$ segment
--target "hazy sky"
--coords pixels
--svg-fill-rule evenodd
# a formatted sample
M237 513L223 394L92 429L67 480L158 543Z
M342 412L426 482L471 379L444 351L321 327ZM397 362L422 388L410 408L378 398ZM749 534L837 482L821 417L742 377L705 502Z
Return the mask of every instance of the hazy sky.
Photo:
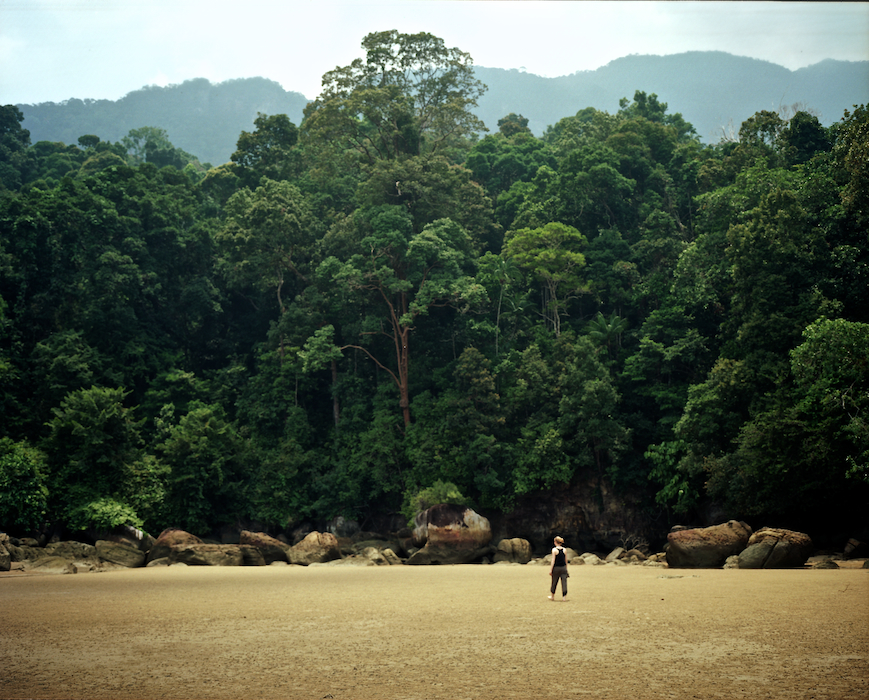
M278 81L285 89L316 97L323 73L362 55L360 41L367 33L392 29L409 33L426 31L471 54L477 66L523 69L548 78L596 68L628 54L669 54L692 50L717 50L762 59L795 69L827 59L869 60L869 3L803 2L540 2L529 0L209 0L0 0L0 104L59 101L73 97L117 99L146 85L167 85L202 76L216 83L227 79L261 76Z

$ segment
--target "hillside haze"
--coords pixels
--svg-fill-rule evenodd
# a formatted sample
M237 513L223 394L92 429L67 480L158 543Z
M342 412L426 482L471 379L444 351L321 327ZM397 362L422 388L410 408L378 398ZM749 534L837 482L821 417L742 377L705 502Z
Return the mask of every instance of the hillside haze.
M718 52L693 52L664 56L626 56L595 70L554 78L546 78L516 70L476 67L476 74L489 88L480 100L476 114L494 131L499 119L512 112L525 116L537 136L559 120L589 106L614 114L622 97L632 98L636 90L657 94L660 101L668 103L670 113L680 112L704 142L717 142L728 128L738 129L740 123L759 110L777 111L795 104L816 114L825 126L839 120L846 109L869 100L869 61L849 62L829 60L795 71L764 61ZM213 83L201 78L163 88L152 86L137 90L116 101L72 99L60 103L20 104L32 142L57 141L72 144L83 134L95 134L103 140L117 141L134 128L151 126L165 129L174 145L214 165L229 161L241 130L252 130L257 113L286 114L299 125L307 98L298 92L287 91L276 82L260 77Z
M130 93L116 101L105 100L71 99L61 103L43 103L36 105L18 105L25 117L23 126L31 132L31 142L48 141L75 144L82 134L95 134L105 141L118 141L133 129L147 126L165 129L174 145L198 157L201 161L216 165L229 161L242 130L251 131L257 114L286 114L297 124L301 122L302 112L308 101L301 93L287 91L274 81L259 77L233 80L215 84L201 78L166 87L148 86Z
M636 89L657 94L660 101L668 103L670 113L680 112L704 142L717 142L728 125L733 124L737 130L741 122L760 110L778 111L796 104L816 114L823 124L830 125L842 117L844 110L869 99L869 62L848 62L829 60L795 71L764 61L718 52L691 52L667 56L630 56L618 59L598 69L556 78L545 78L513 70L477 68L476 75L490 87L481 100L478 114L490 128L512 110L526 117L533 132L539 135L550 125L589 106L612 113L618 111L620 98L632 98Z

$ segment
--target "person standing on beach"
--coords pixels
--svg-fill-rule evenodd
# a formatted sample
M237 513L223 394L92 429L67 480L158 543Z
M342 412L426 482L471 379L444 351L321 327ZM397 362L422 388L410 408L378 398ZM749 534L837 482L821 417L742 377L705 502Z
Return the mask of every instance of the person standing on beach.
M556 536L554 539L554 545L551 555L551 563L549 572L551 579L551 594L547 597L551 600L555 600L555 595L559 578L561 582L562 601L567 601L567 579L569 576L567 565L566 553L563 545L564 541L562 537Z

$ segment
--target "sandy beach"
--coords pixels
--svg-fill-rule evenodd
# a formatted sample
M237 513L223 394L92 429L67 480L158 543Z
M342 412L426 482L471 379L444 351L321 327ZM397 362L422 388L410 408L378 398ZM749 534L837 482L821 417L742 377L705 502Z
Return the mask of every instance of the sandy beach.
M0 577L3 618L0 651L3 669L0 698L167 698L412 699L435 698L596 698L641 700L663 698L869 698L869 570L682 570L635 567L572 566L568 602L548 601L548 566L465 566L433 567L169 567L71 575L21 575Z

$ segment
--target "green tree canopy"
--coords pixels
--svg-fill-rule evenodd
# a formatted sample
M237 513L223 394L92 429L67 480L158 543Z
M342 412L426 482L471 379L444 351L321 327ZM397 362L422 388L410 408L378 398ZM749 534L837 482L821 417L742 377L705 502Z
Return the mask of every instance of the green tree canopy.
M587 240L576 228L552 221L541 228L519 230L508 232L502 254L520 267L528 271L542 283L544 292L543 313L557 336L561 331L561 318L566 314L568 302L585 289L586 285L580 273L585 265L585 258L581 251Z
M447 48L443 40L428 33L404 34L393 30L368 34L361 43L367 57L354 60L349 66L336 68L323 76L323 89L319 97L306 107L303 128L309 135L355 151L365 162L438 152L457 140L486 129L472 111L486 87L474 77L471 55L454 48Z

